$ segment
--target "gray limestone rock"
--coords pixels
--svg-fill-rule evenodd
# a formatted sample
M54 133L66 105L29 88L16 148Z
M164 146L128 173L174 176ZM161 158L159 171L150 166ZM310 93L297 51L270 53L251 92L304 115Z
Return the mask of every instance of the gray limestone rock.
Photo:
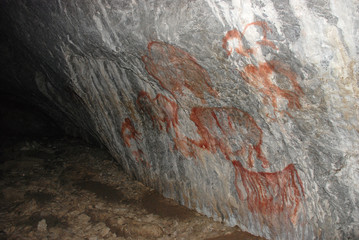
M90 0L86 1L4 0L1 4L1 14L9 36L18 40L18 47L27 50L24 58L14 60L28 64L33 77L23 85L54 104L73 124L105 145L126 171L164 195L207 215L240 227L254 234L273 239L352 239L359 237L359 82L358 78L359 6L357 1L232 0L175 1L171 0L127 1Z

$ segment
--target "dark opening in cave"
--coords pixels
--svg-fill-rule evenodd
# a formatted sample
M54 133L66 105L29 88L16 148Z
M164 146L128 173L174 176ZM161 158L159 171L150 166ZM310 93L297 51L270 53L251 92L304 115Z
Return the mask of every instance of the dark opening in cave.
M35 106L30 103L25 103L18 100L13 96L2 94L0 97L0 126L1 138L5 139L8 138L15 138L13 137L24 138L59 137L64 135L64 131L61 127L57 125L55 121L45 114L42 110Z

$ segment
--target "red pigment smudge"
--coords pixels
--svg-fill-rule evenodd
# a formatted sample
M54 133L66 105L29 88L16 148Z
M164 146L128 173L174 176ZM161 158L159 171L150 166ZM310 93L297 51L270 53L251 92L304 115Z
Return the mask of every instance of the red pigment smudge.
M151 99L150 95L146 91L141 91L138 96L137 103L141 110L145 112L150 117L152 121L154 126L156 125L161 131L163 128L161 123L165 123L166 128L167 133L171 127L175 128L178 123L178 114L177 116L178 108L177 103L169 98L161 94L157 94L155 98Z
M291 109L295 108L299 109L301 108L300 97L304 94L296 79L297 78L295 73L291 71L289 67L281 63L281 62L273 60L269 62L260 63L258 67L254 65L247 65L240 73L242 77L245 81L265 95L264 102L265 104L269 99L276 112L278 108L277 102L277 98L281 97L287 100L288 107ZM279 87L273 83L271 77L275 74L278 76L283 76L291 82L292 90L283 89Z
M145 64L145 68L149 74L157 80L163 88L169 91L175 96L177 94L181 95L184 87L190 90L193 94L204 102L204 91L215 97L218 97L218 93L211 87L211 81L208 72L201 66L197 62L189 53L174 46L163 42L152 41L148 45L148 55L142 57L142 60Z
M126 147L130 149L132 154L135 158L137 162L141 162L146 164L149 168L149 163L144 160L143 157L143 151L136 146L139 144L138 141L141 140L140 137L141 134L137 132L132 122L129 118L126 118L122 124L121 129L121 135L124 141ZM133 143L135 143L135 146L133 146Z
M262 138L262 131L251 116L247 113L235 108L216 108L194 107L189 118L196 124L197 131L201 138L200 140L194 140L187 138L188 141L193 144L214 154L217 150L221 151L227 160L233 160L235 156L243 156L247 151L248 159L249 168L254 166L254 162L253 155L262 162L262 166L265 168L269 166L269 162L263 154L261 150ZM242 140L242 144L238 143Z
M256 172L245 169L239 161L233 160L235 156L244 155L247 150L248 162L248 166L253 168L254 157L262 161L262 167L268 167L269 163L261 151L262 137L262 131L251 116L247 113L235 108L209 108L197 107L193 109L190 117L197 127L197 131L201 138L200 140L194 140L188 139L192 144L214 154L218 149L222 152L227 160L231 161L235 171L235 180L234 184L239 197L243 202L245 198L239 186L240 179L247 194L247 200L249 211L261 214L270 221L275 221L276 217L283 217L290 220L293 224L296 224L299 209L301 202L304 198L304 191L302 183L298 174L293 164L289 165L281 171L272 173L268 172ZM238 141L242 141L242 148L236 151L234 148Z
M296 224L299 208L304 197L304 190L302 182L294 165L290 164L281 171L271 173L269 172L256 172L245 169L239 161L231 161L235 169L235 184L238 195L241 200L245 200L237 183L240 175L241 181L247 194L247 200L249 211L261 214L268 219L275 221L279 215L290 219L293 224Z
M233 30L228 31L225 36L222 40L222 46L226 51L228 56L231 55L232 51L233 51L232 47L228 45L228 42L233 41L234 49L238 54L245 56L249 56L250 53L253 53L253 49L245 49L242 42L243 34L239 31L237 29L233 29Z
M235 29L228 31L225 36L222 40L222 47L226 50L228 57L233 52L233 48L227 43L231 42L234 46L234 50L239 54L248 57L250 53L251 54L254 53L254 49L250 48L244 48L243 43L242 39L243 39L248 28L248 27L253 26L258 26L262 28L262 32L263 38L255 43L261 45L265 45L270 47L276 50L278 49L273 42L267 39L267 33L272 31L269 27L267 23L263 21L256 21L258 22L254 22L247 24L244 28L243 33Z
M140 135L136 130L132 123L132 121L128 118L126 118L121 127L121 135L124 140L124 142L127 147L131 147L131 139L133 139L136 141L140 139Z
M266 45L276 50L278 49L273 42L267 39L267 32L272 32L272 31L269 27L267 23L263 21L255 21L257 22L253 22L246 25L243 31L243 35L245 35L246 30L251 26L258 26L262 28L262 33L263 37L262 40L256 42L261 45Z
M189 157L195 157L196 149L188 143L188 138L181 134L177 127L178 123L178 107L176 102L165 96L161 94L157 94L156 97L152 99L148 93L143 91L138 94L137 103L141 110L147 114L151 118L153 125L158 127L158 129L162 131L164 129L162 124L165 124L166 132L169 133L170 129L173 129L175 135L173 139L174 143L174 148L180 151L184 156Z
M244 80L265 95L262 103L266 104L270 101L274 109L274 111L284 113L291 117L288 111L278 111L278 106L277 102L278 98L283 98L288 101L287 106L291 109L296 108L301 109L300 98L304 93L296 80L297 76L288 66L278 61L272 60L272 61L261 63L257 66L252 64L245 66L244 70L240 72L241 75ZM228 31L226 35L223 39L222 47L226 50L228 56L233 52L233 49L227 45L229 41L234 40L237 45L235 48L236 52L244 56L249 56L249 53L253 53L253 49L244 49L242 40L246 32L250 26L257 26L262 28L262 32L263 38L259 41L256 42L261 45L266 45L271 47L274 49L278 49L273 42L267 39L267 33L272 31L266 22L262 21L258 21L247 24L244 28L243 33L242 33L236 29ZM281 76L289 80L292 90L280 88L272 80L272 75Z

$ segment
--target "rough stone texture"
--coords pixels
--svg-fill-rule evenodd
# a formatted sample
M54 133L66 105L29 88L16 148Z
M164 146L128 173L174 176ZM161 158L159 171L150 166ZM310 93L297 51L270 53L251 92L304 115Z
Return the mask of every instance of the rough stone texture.
M12 138L0 145L0 240L31 240L35 239L68 240L156 240L190 239L199 240L229 240L234 239L257 240L265 240L261 237L254 236L235 227L226 226L194 211L180 205L175 201L164 197L139 182L132 179L122 170L105 149L96 148L76 139L66 138L46 138L26 141Z
M8 1L1 2L2 15L9 35L19 41L19 47L26 49L25 58L15 60L29 64L34 77L25 84L31 89L35 87L77 126L86 131L104 144L127 171L148 185L189 207L258 235L275 239L334 239L355 238L359 236L359 126L358 119L359 86L358 77L359 5L357 1L295 0L171 1L123 1L94 0L90 1Z

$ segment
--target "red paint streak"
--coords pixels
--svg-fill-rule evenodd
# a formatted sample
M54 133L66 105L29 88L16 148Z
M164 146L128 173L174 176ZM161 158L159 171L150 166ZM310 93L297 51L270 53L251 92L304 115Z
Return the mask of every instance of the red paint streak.
M304 197L304 190L303 185L295 167L292 163L281 171L272 173L266 172L256 172L245 169L239 161L231 161L235 169L235 183L239 198L244 201L244 197L238 185L239 177L241 177L241 181L247 194L247 198L246 198L248 205L250 211L262 214L265 218L275 221L279 219L274 216L283 216L289 218L292 223L296 224L299 208Z
M162 87L171 92L174 96L181 95L184 87L190 90L193 94L204 102L204 91L215 97L218 97L218 93L212 88L210 78L208 72L201 66L197 62L190 54L172 45L162 42L151 41L148 45L148 55L142 57L142 61L145 63L145 67L148 73L158 81Z
M243 201L246 200L250 211L261 214L265 219L274 225L278 219L290 220L294 225L296 223L301 203L304 198L304 189L300 178L293 164L289 165L281 171L272 173L268 172L257 172L246 169L238 160L233 160L238 156L243 156L247 151L248 166L253 167L255 157L262 162L262 167L269 167L269 162L261 152L262 136L262 131L251 116L247 113L235 108L211 108L197 107L192 109L190 119L195 123L200 140L185 139L192 145L184 144L185 151L189 155L198 156L199 152L193 152L193 146L197 146L201 149L214 153L221 151L227 160L231 161L235 171L235 179L234 183L239 199ZM246 193L246 198L240 187L241 182ZM234 149L240 145L240 149Z
M295 73L286 65L278 61L273 60L269 62L259 63L259 66L251 64L244 67L244 71L239 72L244 80L265 95L263 99L263 103L266 104L270 101L274 109L274 111L282 114L286 114L290 117L292 116L286 111L278 111L278 98L286 99L288 108L293 109L301 109L300 97L303 96L303 92L296 79L297 77ZM273 42L267 39L267 34L272 31L266 22L262 21L258 21L247 24L244 28L243 32L241 32L236 29L228 31L223 40L222 46L226 51L228 56L232 53L233 49L227 45L229 41L234 41L237 45L235 48L236 52L244 56L249 57L249 53L254 53L252 49L245 49L243 46L242 40L250 26L257 26L261 28L263 37L260 41L256 42L261 45L266 45L274 49L278 49ZM283 89L276 85L272 80L272 76L281 76L289 80L292 89Z
M236 29L231 30L227 32L225 36L222 40L222 46L226 51L228 56L232 54L233 50L231 46L227 43L231 42L234 46L234 50L239 54L248 57L250 56L248 55L254 53L254 49L250 48L244 48L243 43L242 39L243 39L248 28L248 27L253 26L258 26L262 28L262 32L263 38L255 43L261 45L265 45L270 47L276 50L278 49L273 42L267 39L267 33L272 31L269 27L267 23L263 21L256 21L258 22L253 22L246 25L244 28L243 32L241 32Z
M262 153L261 149L262 139L262 131L251 116L247 113L235 108L214 108L194 107L189 118L196 124L198 134L201 138L198 140L186 139L191 143L212 153L216 153L217 150L221 151L227 160L233 160L237 156L244 155L247 150L249 167L253 167L254 163L253 156L262 162L262 166L266 168L269 166L269 162Z
M263 37L262 40L256 42L261 45L266 45L276 50L278 49L273 42L267 39L267 32L272 32L272 31L269 27L267 23L263 21L256 21L258 22L253 22L246 25L243 31L243 35L245 35L246 30L251 26L258 26L262 28L262 33Z
M228 56L231 55L232 51L233 51L232 47L228 46L228 42L233 41L234 46L235 44L235 49L234 49L237 53L242 55L245 56L249 56L250 53L253 53L253 49L245 49L242 42L243 34L239 31L237 29L233 29L233 30L228 31L225 36L222 40L222 46L226 51Z
M140 135L136 130L132 123L132 121L128 118L126 118L124 122L122 124L121 131L121 135L123 139L125 144L127 147L131 147L131 139L133 139L136 141L140 139Z
M126 147L130 149L132 154L133 155L137 162L141 162L146 164L149 168L150 166L148 162L147 162L143 159L143 155L144 155L142 150L138 148L140 137L140 133L137 132L132 122L129 118L126 118L121 127L121 135L124 141Z
M157 96L152 99L148 93L143 91L138 94L137 103L141 110L143 111L151 118L153 125L158 127L158 129L162 131L164 129L162 124L165 124L166 132L169 133L170 129L173 129L175 135L173 139L174 143L174 149L179 151L186 157L196 157L197 150L189 143L188 138L181 134L177 127L178 123L178 107L176 102L165 96L161 94L157 94Z
M277 98L281 97L288 101L287 105L291 109L295 108L299 109L301 108L300 97L304 94L301 88L296 80L296 74L289 69L289 67L277 61L273 60L269 62L260 63L258 67L254 65L247 65L240 73L244 80L265 95L264 103L266 103L268 99L267 98L271 101L272 105L277 112L277 108L278 110ZM292 90L283 89L279 87L273 83L271 77L275 75L285 77L291 84Z
M138 96L137 101L138 106L148 115L149 115L152 121L154 126L156 125L161 131L163 128L161 123L165 123L166 128L167 133L171 127L175 128L178 123L178 114L177 116L178 108L177 103L169 98L161 94L157 94L155 98L151 99L150 95L146 91L141 91Z

